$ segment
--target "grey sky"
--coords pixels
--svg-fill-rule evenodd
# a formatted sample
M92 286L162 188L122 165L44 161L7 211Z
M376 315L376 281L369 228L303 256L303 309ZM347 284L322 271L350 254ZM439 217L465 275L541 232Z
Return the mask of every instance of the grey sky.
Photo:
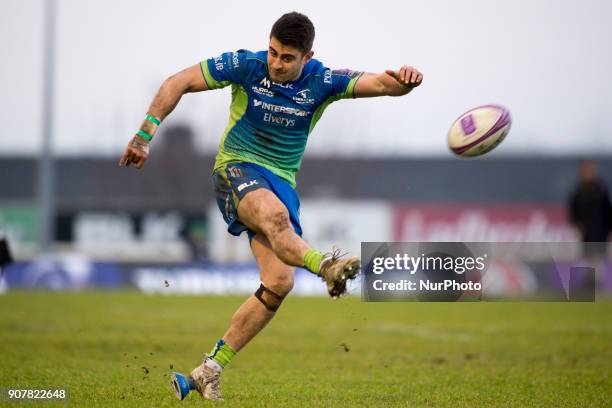
M608 21L612 11L612 3L605 0L570 1L566 0L503 1L465 0L350 2L257 1L181 1L141 0L119 1L59 0L58 41L55 112L55 149L59 154L118 155L142 119L152 96L165 77L206 57L241 48L257 50L266 48L268 32L273 22L285 11L297 10L308 14L316 25L315 55L329 67L376 71L408 64L418 67L426 77L423 86L407 97L342 101L331 105L309 140L308 153L360 155L448 155L445 135L452 121L465 110L481 104L498 103L509 107L515 121L510 135L496 154L544 154L599 153L612 151L612 26ZM2 92L0 155L35 152L40 148L41 126L43 0L4 0L0 22L0 88ZM186 96L164 125L180 121L193 125L200 149L215 150L228 118L229 89Z

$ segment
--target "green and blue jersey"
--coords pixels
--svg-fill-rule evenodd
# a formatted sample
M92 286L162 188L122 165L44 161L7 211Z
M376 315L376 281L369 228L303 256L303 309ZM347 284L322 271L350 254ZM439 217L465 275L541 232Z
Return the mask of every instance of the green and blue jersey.
M327 106L336 100L354 97L354 86L361 73L348 70L332 70L323 66L320 61L312 59L305 65L301 75L295 82L275 83L270 78L267 67L267 51L253 52L245 50L224 53L217 57L202 61L200 65L209 90L232 85L232 98L229 122L223 134L215 164L215 170L221 169L231 162L247 162L257 164L268 169L295 186L295 176L301 163L308 137Z

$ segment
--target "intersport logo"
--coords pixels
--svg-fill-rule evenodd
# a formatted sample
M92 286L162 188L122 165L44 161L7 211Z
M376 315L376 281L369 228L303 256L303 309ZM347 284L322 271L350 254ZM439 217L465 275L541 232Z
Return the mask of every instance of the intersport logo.
M258 107L265 110L277 113L284 113L294 115L300 117L305 117L311 114L310 112L300 109L279 105L277 105L261 101L261 100L254 99L253 103L254 107Z

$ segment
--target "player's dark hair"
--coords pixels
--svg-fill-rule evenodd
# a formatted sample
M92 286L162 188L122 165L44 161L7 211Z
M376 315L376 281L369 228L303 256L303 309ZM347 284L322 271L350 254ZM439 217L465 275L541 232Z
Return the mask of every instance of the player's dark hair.
M311 21L306 15L296 12L291 12L283 15L275 22L270 33L270 37L275 37L280 43L297 48L304 54L308 53L312 48L315 35L315 28Z

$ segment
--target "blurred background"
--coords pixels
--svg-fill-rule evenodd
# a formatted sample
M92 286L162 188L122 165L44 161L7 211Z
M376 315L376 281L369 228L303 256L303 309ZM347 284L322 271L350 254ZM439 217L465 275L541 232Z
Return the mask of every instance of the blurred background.
M0 147L0 262L5 264L0 290L31 288L78 290L88 288L136 288L147 293L251 293L258 283L258 271L251 257L247 239L230 236L215 204L210 175L219 140L229 116L230 89L187 95L157 133L149 160L142 171L116 166L123 149L139 125L155 92L167 76L207 58L235 49L265 50L271 25L284 12L295 10L308 14L316 26L315 55L329 67L378 72L408 63L424 72L424 84L407 97L341 101L331 105L311 136L302 168L297 177L304 237L315 247L328 251L333 245L358 254L361 241L570 242L607 241L611 219L606 187L612 176L612 27L608 22L612 4L603 0L563 1L503 2L438 0L424 3L386 2L382 5L359 1L309 4L293 1L283 3L226 1L222 4L192 0L175 2L151 1L4 0L0 20L0 88L2 92ZM513 127L507 139L492 153L471 160L454 157L446 146L446 132L455 118L468 109L488 103L504 104L512 113ZM496 290L505 296L545 287L546 283L528 264L503 267ZM601 290L612 290L612 269L605 249L595 255ZM325 294L319 281L304 271L298 271L295 294Z

